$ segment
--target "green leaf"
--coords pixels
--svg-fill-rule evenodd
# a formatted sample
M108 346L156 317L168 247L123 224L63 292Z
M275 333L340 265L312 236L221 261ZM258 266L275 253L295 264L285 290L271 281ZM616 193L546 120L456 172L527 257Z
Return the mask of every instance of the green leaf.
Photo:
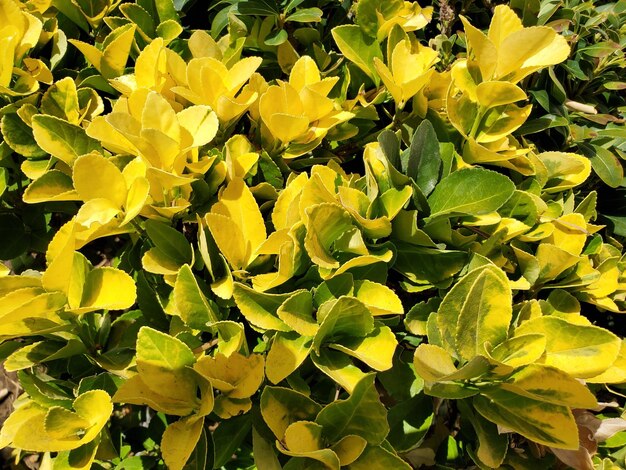
M191 246L183 234L168 225L148 219L145 223L146 232L156 247L169 257L182 265L186 263L191 264L193 260L193 255Z
M207 298L201 289L198 282L189 265L185 264L178 273L174 286L173 297L176 308L181 317L186 324L193 328L207 331L208 327L215 323L219 320L217 306Z
M360 0L356 5L356 17L359 27L367 34L372 37L377 38L378 30L379 14L384 19L391 18L397 14L400 9L404 6L402 0L391 0L387 1L375 0Z
M409 154L404 171L406 175L412 178L425 196L428 196L434 189L439 179L441 172L442 162L439 150L439 143L434 129L430 121L424 120L417 128L413 135L409 149Z
M270 16L277 16L281 13L277 8L276 2L272 0L245 0L238 3L238 10L240 14L247 15Z
M85 17L79 8L76 7L76 4L72 3L71 0L53 0L53 5L76 25L80 27L84 31L88 33L90 32L89 24L87 22Z
M466 265L468 257L467 253L463 251L445 250L416 246L403 243L396 243L397 249L397 257L393 269L405 275L413 282L421 284L431 283L435 284L449 279L460 271Z
M39 364L59 359L64 359L87 352L83 342L76 339L71 339L65 344L54 341L43 341L34 343L26 346L14 352L8 357L4 363L4 368L10 372L32 367Z
M618 234L616 235L626 236L626 217L609 215L602 216L610 221L610 226L612 227L613 233Z
M315 421L323 427L324 436L331 442L337 442L340 438L350 435L357 435L365 439L369 444L378 445L383 441L389 432L386 409L380 401L374 382L376 374L368 374L356 385L349 398L333 402L320 411ZM375 427L371 425L377 423Z
M431 210L430 220L443 216L451 217L455 215L483 215L497 210L512 196L515 190L515 186L509 178L496 172L476 167L458 170L441 180L428 199Z
M365 305L360 301L352 297L346 297L344 296L334 301L330 301L322 306L318 312L318 321L321 321L319 329L315 335L313 342L313 347L318 354L320 349L321 345L327 342L335 342L341 338L352 337L362 337L370 333L374 327L374 321L371 313ZM325 314L322 318L322 308Z
M376 39L366 35L358 25L342 25L332 29L331 33L339 49L347 59L354 63L370 77L376 86L380 84L380 79L374 65L374 57L383 60L382 51Z
M382 446L367 446L363 452L357 460L345 468L348 470L369 470L375 468L401 470L410 470L412 467L399 457Z
M241 445L243 440L248 436L252 426L252 416L250 412L246 414L222 421L213 433L215 455L213 468L217 469L221 468L231 460L233 455Z
M26 157L36 158L45 156L48 153L40 147L35 140L32 129L21 119L17 113L8 113L1 117L0 129L4 140L9 147L17 153Z
M277 46L287 41L288 37L288 33L284 29L280 29L269 36L264 42L267 46Z
M624 178L624 173L622 165L614 154L609 150L599 146L593 145L594 155L590 157L591 165L594 171L602 180L607 185L612 188L616 188L621 185Z
M322 347L318 353L311 351L310 356L316 367L349 392L350 394L359 382L366 374L357 367L353 363L349 356L343 353Z
M180 23L180 19L177 13L172 0L155 0L154 2L159 17L160 23L170 20Z
M378 135L377 140L380 145L380 147L388 161L399 171L403 171L402 162L400 158L400 143L395 133L389 129L385 129Z
M277 310L292 294L271 294L261 293L254 290L241 283L235 283L233 296L237 306L246 319L255 327L267 330L289 331L292 329L284 323L277 315Z
M149 38L154 38L155 32L155 27L154 20L146 10L136 3L125 3L120 5L119 9L125 17L132 21L139 29L140 33L144 34Z
M106 391L109 395L113 396L119 387L124 381L122 378L111 373L102 373L97 375L92 376L81 379L78 388L78 393L81 394L91 390L99 389Z
M308 8L300 9L288 16L285 20L287 22L291 21L296 22L306 23L311 22L320 22L323 14L322 10L313 6L312 8Z
M0 216L0 260L7 260L15 258L21 255L28 249L29 241L26 233L24 224L16 215L8 213L2 213Z
M401 402L390 408L388 415L388 420L390 427L390 432L387 439L396 451L401 452L406 452L413 448L421 442L430 428L434 417L431 398L422 393L420 393L406 400ZM394 373L395 369L390 372Z
M83 128L56 117L48 115L36 115L32 117L33 135L36 142L43 150L66 163L67 165L72 166L74 161L80 156L95 151L102 152L102 147L98 141L88 136Z
M476 455L481 462L491 468L499 468L506 456L509 445L508 435L505 433L500 434L497 426L484 418L479 414L473 412L467 400L458 400L458 406L463 417L467 419L472 425L478 437L478 448L476 451Z

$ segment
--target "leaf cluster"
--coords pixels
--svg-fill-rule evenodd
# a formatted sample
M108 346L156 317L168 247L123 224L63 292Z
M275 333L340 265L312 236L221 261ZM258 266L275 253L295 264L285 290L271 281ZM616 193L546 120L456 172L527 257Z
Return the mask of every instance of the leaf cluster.
M624 468L626 353L623 327L616 319L626 311L626 274L624 196L624 2L513 1L508 5L443 0L431 7L408 1L225 0L208 3L191 0L0 0L0 355L5 370L17 373L23 392L0 431L0 448L12 447L16 463L33 453L45 469L406 469L437 465L442 468Z

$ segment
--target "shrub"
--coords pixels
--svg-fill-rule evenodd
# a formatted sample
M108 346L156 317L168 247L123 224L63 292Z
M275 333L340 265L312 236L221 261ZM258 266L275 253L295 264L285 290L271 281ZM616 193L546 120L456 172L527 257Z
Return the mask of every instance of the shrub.
M124 468L396 469L428 466L504 468L623 468L626 430L620 384L626 383L626 347L615 318L626 309L626 262L620 237L626 234L619 206L604 212L608 200L623 196L623 82L623 4L516 2L506 5L440 2L436 9L401 0L317 1L231 0L209 4L184 0L139 0L135 2L0 0L0 132L0 239L0 356L7 371L16 371L23 391L0 433L0 447L12 446L17 460L29 453L41 453L40 468Z

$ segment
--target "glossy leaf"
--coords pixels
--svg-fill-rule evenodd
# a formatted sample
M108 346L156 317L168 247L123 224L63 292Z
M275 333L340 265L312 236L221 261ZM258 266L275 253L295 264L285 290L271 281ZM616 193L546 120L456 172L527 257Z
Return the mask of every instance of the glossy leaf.
M471 215L481 215L497 210L512 196L515 188L511 180L504 176L495 172L478 168L458 170L440 181L428 199L431 211L431 219L442 216L451 216L464 214Z

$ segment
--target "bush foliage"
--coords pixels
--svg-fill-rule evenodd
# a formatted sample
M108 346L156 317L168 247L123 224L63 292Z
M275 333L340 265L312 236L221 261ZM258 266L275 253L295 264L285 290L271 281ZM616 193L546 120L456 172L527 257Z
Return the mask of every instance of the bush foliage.
M538 0L501 4L441 1L433 7L401 0L223 0L215 3L190 0L0 0L0 260L0 357L7 371L16 371L23 391L0 432L0 447L13 447L16 465L26 454L40 454L39 468L52 469L399 469L438 465L442 468L626 468L626 422L623 418L626 348L618 315L626 310L626 227L623 162L626 157L624 60L626 3Z

